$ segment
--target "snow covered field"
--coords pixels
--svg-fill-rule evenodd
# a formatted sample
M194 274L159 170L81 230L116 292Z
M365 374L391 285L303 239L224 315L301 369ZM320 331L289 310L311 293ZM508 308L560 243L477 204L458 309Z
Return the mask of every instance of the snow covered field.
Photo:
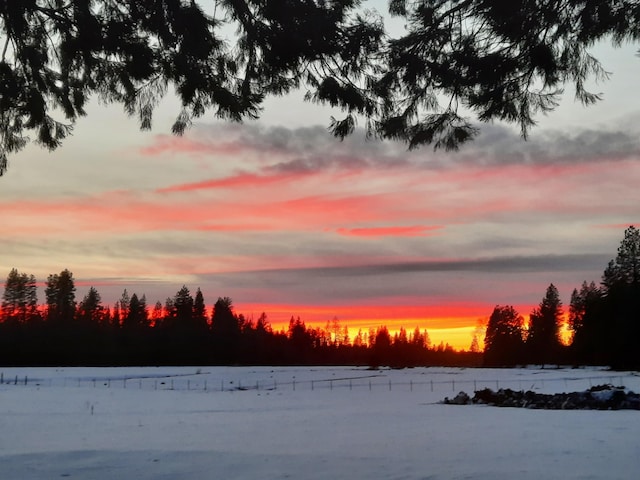
M594 369L481 369L425 368L374 371L348 367L162 367L154 368L0 368L0 480L85 479L355 479L640 479L640 411L554 411L442 405L437 402L462 390L471 394L476 387L527 389L548 393L583 390L594 384L613 383L640 392L640 376L630 372L611 372Z

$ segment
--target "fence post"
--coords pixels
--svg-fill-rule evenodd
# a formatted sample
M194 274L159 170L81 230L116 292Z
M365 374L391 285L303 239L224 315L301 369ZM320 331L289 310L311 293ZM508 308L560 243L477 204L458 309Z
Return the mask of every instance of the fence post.
M311 390L314 391L314 382L312 379L311 384Z
M27 377L25 374L24 384L26 387L27 383Z
M96 380L94 377L93 382L93 386L95 389L96 385Z
M411 379L410 381L410 390L412 393L413 389L413 383Z
M434 390L433 384L433 380L430 380L430 387L432 393Z
M18 383L18 375L16 375L15 378L15 380L14 384L17 385Z
M389 391L393 390L392 389L392 383L390 378L389 380Z
M207 380L204 380L204 391L207 391Z
M371 379L370 381L369 379L369 391L373 390L372 389Z
M256 380L256 391L259 391L259 380Z

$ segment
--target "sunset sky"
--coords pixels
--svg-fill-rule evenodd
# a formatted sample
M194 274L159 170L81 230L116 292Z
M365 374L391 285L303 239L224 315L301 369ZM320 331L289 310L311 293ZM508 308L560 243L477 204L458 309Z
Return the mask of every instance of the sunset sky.
M220 296L232 297L237 312L256 317L264 310L277 329L294 314L309 324L323 325L335 316L355 332L380 325L427 328L434 344L444 341L466 349L479 322L485 321L496 304L512 304L526 316L553 282L567 305L572 290L584 281L598 280L615 252L627 226L640 223L640 105L636 95L640 64L632 46L615 50L602 46L593 49L613 78L592 88L604 94L603 102L587 109L574 102L572 87L556 112L540 119L526 142L511 125L484 124L479 138L456 153L434 152L429 148L407 153L405 145L365 140L362 131L340 143L326 132L332 110L301 102L302 93L266 102L262 119L240 125L221 123L206 115L181 139L170 135L170 126L179 108L171 98L160 106L151 132L139 132L135 119L128 119L120 107L91 104L88 116L78 122L73 137L52 154L33 145L11 158L8 171L0 180L0 274L4 280L12 267L43 280L67 267L76 278L78 302L93 284L107 305L117 300L124 289L162 303L185 283L193 293L200 287L209 306Z

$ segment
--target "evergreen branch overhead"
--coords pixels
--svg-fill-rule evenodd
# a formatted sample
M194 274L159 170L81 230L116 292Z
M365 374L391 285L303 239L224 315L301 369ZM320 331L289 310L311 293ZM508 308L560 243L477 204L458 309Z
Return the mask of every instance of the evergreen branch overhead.
M218 0L213 7L202 0L26 0L0 3L0 175L6 170L8 157L33 140L47 149L56 149L70 133L90 98L122 105L128 114L138 119L141 129L151 129L154 108L165 94L174 91L181 105L172 132L178 134L208 112L228 122L260 117L264 99L304 88L307 100L341 109L345 118L331 120L330 130L340 139L351 133L356 122L361 120L369 136L404 140L410 149L430 144L436 148L456 149L479 134L473 123L499 120L516 124L525 138L539 114L554 110L566 85L574 86L576 99L587 106L601 99L598 93L586 90L587 79L605 80L608 74L588 49L602 39L616 46L640 38L640 4L635 0L510 0L392 0L388 14L405 19L406 31L396 38L389 37L380 14L363 10L361 0Z

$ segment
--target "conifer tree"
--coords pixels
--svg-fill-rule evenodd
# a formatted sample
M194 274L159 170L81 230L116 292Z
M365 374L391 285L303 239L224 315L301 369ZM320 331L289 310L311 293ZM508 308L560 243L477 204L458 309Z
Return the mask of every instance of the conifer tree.
M640 230L631 225L625 230L623 239L618 249L616 259L610 261L603 275L602 282L606 292L617 287L622 287L629 285L636 287L640 286Z
M545 295L538 307L531 311L527 339L527 345L530 357L530 362L544 364L553 362L558 358L559 350L561 344L559 335L561 318L563 313L562 305L557 288L551 283L546 291Z
M206 329L208 325L206 308L203 294L200 288L198 288L194 300L193 305L192 320L196 328Z
M25 323L38 317L37 304L37 293L36 280L34 276L24 273L20 273L17 269L13 268L8 275L5 285L1 303L0 318L1 321L14 321L20 323Z
M75 284L72 273L67 268L59 274L55 274L49 275L46 284L45 293L47 309L47 320L51 322L61 323L70 322L74 319L76 305L75 298Z
M487 324L484 343L485 344L484 357L484 364L490 366L495 366L514 365L520 363L523 359L524 355L524 332L523 327L524 319L516 310L513 306L503 306L497 305L494 309Z
M84 322L92 322L97 324L102 321L104 308L101 302L101 297L97 290L92 285L78 306L77 317Z

